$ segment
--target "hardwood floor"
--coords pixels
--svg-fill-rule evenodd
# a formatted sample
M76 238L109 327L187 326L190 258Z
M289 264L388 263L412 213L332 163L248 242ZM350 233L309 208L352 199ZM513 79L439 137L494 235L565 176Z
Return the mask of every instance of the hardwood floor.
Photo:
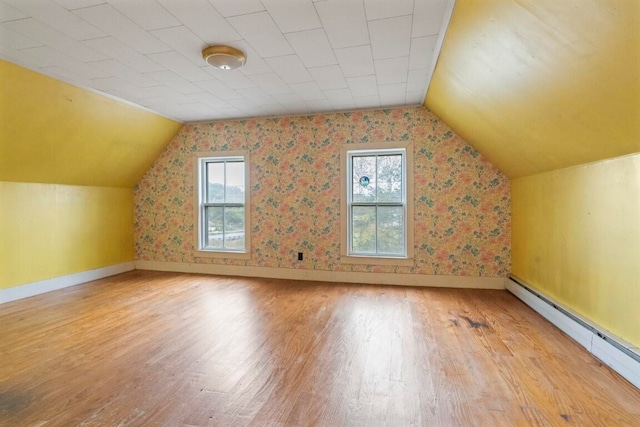
M640 392L507 292L350 285L136 271L0 306L0 426L171 426L176 425L199 426L484 426L561 425L640 426Z

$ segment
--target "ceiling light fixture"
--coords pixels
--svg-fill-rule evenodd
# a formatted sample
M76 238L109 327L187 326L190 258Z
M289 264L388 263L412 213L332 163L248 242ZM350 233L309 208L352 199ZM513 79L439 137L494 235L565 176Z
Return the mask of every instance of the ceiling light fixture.
M210 65L221 70L232 70L240 68L246 63L246 55L241 51L233 47L222 45L215 45L213 46L209 46L202 50L202 55L205 61Z

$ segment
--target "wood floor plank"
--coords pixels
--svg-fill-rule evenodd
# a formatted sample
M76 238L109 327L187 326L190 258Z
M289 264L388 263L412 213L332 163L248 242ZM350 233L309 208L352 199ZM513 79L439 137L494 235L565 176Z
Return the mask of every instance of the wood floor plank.
M0 426L340 426L524 426L529 425L640 426L640 392L506 291L491 291L374 286L136 271L2 305L0 305Z

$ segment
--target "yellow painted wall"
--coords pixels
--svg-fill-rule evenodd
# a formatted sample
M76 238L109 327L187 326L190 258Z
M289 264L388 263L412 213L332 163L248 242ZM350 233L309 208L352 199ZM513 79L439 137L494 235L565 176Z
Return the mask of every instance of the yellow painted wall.
M556 0L457 0L426 100L425 105L509 177L521 177L640 151L640 1L634 0L563 1Z
M512 271L515 276L635 345L640 346L640 154L636 154L517 179L512 181Z
M0 59L0 289L134 260L133 205L133 187L180 128L182 124L152 113L65 83Z
M133 190L129 188L114 188L25 183L0 182L0 289L134 260L133 223Z
M75 185L118 187L133 187L180 128L182 124L152 113L68 84L0 59L0 181L53 183Z

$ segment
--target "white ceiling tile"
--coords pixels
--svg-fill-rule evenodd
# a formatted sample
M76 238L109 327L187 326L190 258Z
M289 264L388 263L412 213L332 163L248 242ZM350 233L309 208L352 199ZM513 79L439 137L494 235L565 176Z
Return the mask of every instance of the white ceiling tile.
M447 4L447 0L415 0L412 29L412 37L420 37L432 35L437 35L440 31L442 25Z
M398 16L409 15L413 13L414 4L414 0L395 0L391 1L387 0L364 0L366 14L367 20L373 20Z
M351 93L354 98L359 97L374 96L378 96L378 88L377 84L376 77L372 75L373 76L365 76L348 78L346 79L350 89Z
M411 44L409 64L409 69L412 70L424 68L428 68L434 58L433 57L433 52L435 48L438 36L428 36L411 39Z
M227 17L246 14L263 11L265 9L260 0L209 0L223 17Z
M140 72L150 72L163 70L166 68L151 60L137 51L131 48L120 41L112 37L107 37L84 41L84 44L101 53L109 57L116 58L123 63L132 68Z
M97 78L91 79L91 87L95 88L102 91L108 91L123 87L130 86L127 82L118 77L106 77L104 78Z
M235 89L254 87L255 83L243 73L239 71L229 70L221 70L217 68L213 67L205 66L204 70L211 75L222 82L230 88ZM266 63L264 67L268 67Z
M231 119L245 117L247 116L240 110L236 108L232 107L228 108L219 110L219 115L215 117L216 121L218 118L223 119Z
M67 69L62 67L57 66L53 67L41 68L40 70L42 73L50 76L67 82L77 86L81 86L87 88L92 88L92 83L91 79L72 70Z
M375 74L374 64L370 46L368 45L350 48L338 49L334 51L340 66L345 77L355 77Z
M69 56L81 61L94 61L108 58L104 55L91 49L67 35L63 34L33 18L7 22L1 25L28 37L42 44L65 53Z
M101 5L92 7L79 9L72 12L99 28L106 33L144 54L163 52L170 50L166 45L109 5Z
M239 89L236 91L248 99L252 101L257 105L272 104L276 102L272 97L259 87L255 87L251 88L247 88Z
M374 60L404 56L408 56L410 52L411 16L399 16L401 17L387 18L368 22L371 40L372 52Z
M109 3L116 9L128 18L146 30L153 30L181 25L181 22L179 21L162 6L154 0L109 0Z
M3 43L2 39L0 39L0 58L30 68L34 69L38 69L41 67L41 63L38 58L11 47L4 44ZM70 79L64 79L68 81Z
M115 60L102 60L104 61L91 62L89 64L111 75L118 77L127 82L136 86L145 87L154 86L158 85L158 82L150 77L139 72Z
M30 16L10 6L0 2L0 22L13 21L11 20L24 19Z
M188 0L0 0L0 57L74 84L95 88L113 96L150 108L160 114L180 120L205 120L284 115L421 104L427 89L427 78L432 67L433 50L446 13L451 11L447 0ZM229 44L245 52L248 61L241 70L226 72L207 66L201 58L201 49L210 44ZM440 9L443 16L433 16Z
M262 0L262 2L273 19L283 33L287 33L292 32L320 28L321 24L315 8L313 4L310 0L290 0L286 1L278 0Z
M388 59L376 60L374 61L377 80L379 85L383 85L397 83L406 83L408 70L408 56L406 57L392 58Z
M407 91L420 91L425 92L427 84L427 80L429 69L423 69L409 70L408 74L407 83Z
M315 6L328 37L334 49L364 45L369 43L369 36L363 3L359 1L325 0L327 1L315 3Z
M291 93L289 94L285 94L273 95L272 97L281 104L289 106L293 111L306 107L305 103L300 97L297 93Z
M269 58L266 58L266 61L275 72L288 84L305 82L313 80L311 76L300 60L296 55L290 55L286 56L281 56Z
M325 95L316 82L307 82L303 83L296 83L290 85L297 95L304 101L310 101L322 99L326 99Z
M174 50L169 52L165 52L148 55L148 58L162 65L166 68L175 72L191 82L211 79L210 75Z
M110 73L101 70L74 58L61 51L52 48L48 46L44 46L42 47L38 47L26 49L23 49L22 52L26 53L37 59L42 63L41 67L59 67L71 70L78 74L87 78L105 77L110 76Z
M312 30L302 31L286 34L287 39L294 50L306 67L317 67L337 64L336 57L323 29L316 29Z
M169 70L163 70L154 72L146 73L147 76L156 81L172 88L184 94L190 94L197 93L203 90L174 72Z
M411 105L421 105L424 103L425 97L425 92L423 91L407 91L405 101L406 104Z
M397 84L384 85L380 85L379 88L380 101L382 106L399 106L405 104L406 92L406 83L395 83Z
M140 98L140 104L148 108L154 109L158 108L161 109L165 109L170 106L174 104L174 103L167 99L160 96L153 98Z
M269 65L264 60L253 48L248 42L241 40L228 44L231 46L242 50L246 56L246 62L240 71L246 75L267 73L273 71Z
M15 49L21 49L41 46L45 45L42 42L32 39L26 35L15 31L5 26L0 25L0 43L10 46Z
M270 95L292 93L292 88L287 85L276 73L270 72L272 73L258 74L254 74L249 77L255 84L257 86L264 90L264 91Z
M255 13L227 18L231 24L258 53L264 58L286 55L294 53L285 37L280 31L267 12Z
M68 10L72 10L80 8L88 7L106 3L105 0L53 0L57 3L63 7Z
M157 97L161 96L170 101L181 104L186 103L191 103L195 100L188 94L183 94L178 91L166 86L161 85L151 87L139 88L140 97L146 98Z
M323 91L327 99L331 102L344 102L349 101L353 102L353 97L349 89L334 89L328 90Z
M317 100L307 101L306 104L309 108L310 111L317 112L327 112L332 110L333 106L331 102L325 98L326 99L321 99Z
M378 94L372 96L358 97L354 97L355 104L359 108L380 108L380 100Z
M191 0L187 1L171 0L158 0L166 9L194 33L207 43L214 44L240 40L243 39L207 0Z
M205 111L196 111L192 113L181 114L182 120L186 122L205 122L210 121L212 116L216 116L219 114L219 110L213 111L203 110Z
M75 40L82 40L106 36L102 31L79 18L61 6L49 0L3 0L4 3L42 22L46 22L48 26L70 37Z
M179 26L152 31L150 32L160 40L178 52L183 56L191 61L197 66L202 66L206 64L202 57L202 49L206 47L206 44L196 35L187 28L183 26Z
M228 100L228 104L229 104L236 108L246 113L250 113L255 110L255 106L254 102L246 98L237 98L239 99L234 99Z
M230 100L237 99L243 96L235 90L230 88L223 83L217 80L211 79L209 80L201 81L194 83L198 86L207 91L213 95L223 100Z
M192 98L208 106L215 108L228 108L231 106L227 102L215 96L208 92L202 92L190 94Z
M340 66L334 65L329 66L312 68L307 69L321 90L346 88L348 85L342 73Z

